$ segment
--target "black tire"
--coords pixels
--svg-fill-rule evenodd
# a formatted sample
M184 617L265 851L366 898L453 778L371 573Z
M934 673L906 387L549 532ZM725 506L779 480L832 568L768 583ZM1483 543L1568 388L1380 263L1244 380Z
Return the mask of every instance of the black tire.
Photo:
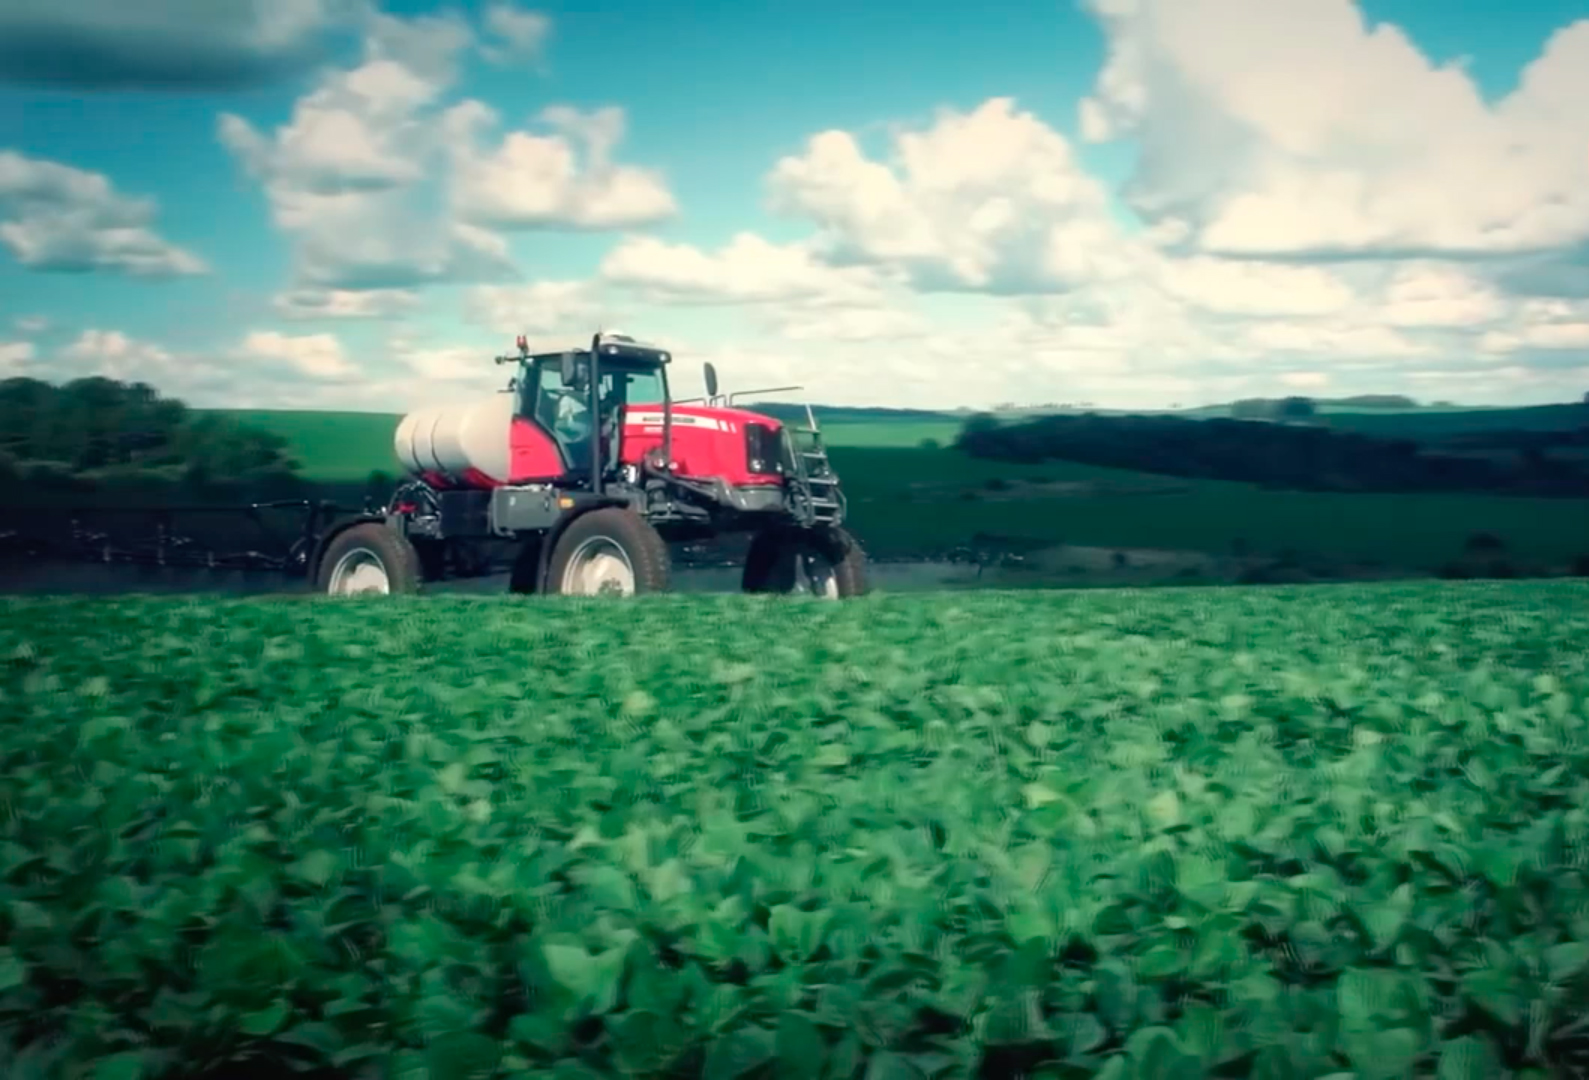
M602 545L620 555L627 564L634 594L666 592L670 586L671 556L667 544L652 525L633 511L618 507L607 507L586 512L570 524L559 537L549 561L543 591L552 594L565 594L565 578L574 559L595 545Z
M823 526L815 528L778 527L764 531L754 538L748 551L742 579L742 589L748 593L792 593L797 585L797 559L803 555L815 556L830 569L838 600L864 595L868 589L866 556L858 541L846 530L837 526Z
M392 528L380 522L365 522L348 527L334 536L323 553L316 571L316 589L323 594L330 594L337 575L346 560L364 558L378 565L385 575L388 592L392 594L411 594L419 591L423 577L420 557L410 541Z

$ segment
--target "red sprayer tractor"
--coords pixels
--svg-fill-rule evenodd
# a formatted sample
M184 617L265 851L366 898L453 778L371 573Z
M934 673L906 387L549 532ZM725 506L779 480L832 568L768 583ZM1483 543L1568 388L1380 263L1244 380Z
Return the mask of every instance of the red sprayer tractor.
M845 501L809 408L805 428L732 405L734 395L719 395L715 370L705 365L707 398L674 402L669 395L669 352L618 333L595 334L588 348L532 355L520 336L516 355L497 357L497 363L518 365L507 389L474 404L420 409L403 418L395 433L396 452L407 474L384 508L331 521L300 553L301 568L320 591L331 594L414 592L427 581L480 574L492 550L506 550L511 559L510 587L514 592L586 595L648 593L669 588L670 545L738 533L750 536L741 584L749 592L811 593L836 600L866 591L866 556L844 527Z

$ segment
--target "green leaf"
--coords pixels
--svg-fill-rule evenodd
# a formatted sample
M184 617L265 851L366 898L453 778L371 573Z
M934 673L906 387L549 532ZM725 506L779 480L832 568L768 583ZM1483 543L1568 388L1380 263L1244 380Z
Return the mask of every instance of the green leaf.
M1464 1036L1445 1043L1441 1046L1438 1070L1438 1080L1487 1080L1502 1075L1503 1071L1498 1056L1488 1038L1483 1036Z
M812 758L812 763L819 768L841 768L850 764L851 758L850 752L842 745L835 743L829 743L823 745Z
M612 1036L625 1072L631 1074L650 1075L666 1071L675 1061L689 1040L683 1029L670 1017L649 1011L630 1011L625 1013L612 1027Z
M1148 950L1138 962L1137 973L1141 979L1162 979L1180 971L1183 966L1183 959L1179 949L1168 945L1157 945Z
M887 1050L880 1050L873 1053L869 1060L864 1080L925 1080L924 1074L901 1055Z
M1545 949L1545 967L1549 980L1554 983L1562 983L1576 975L1589 965L1589 943L1573 941L1558 944Z
M1523 1000L1516 982L1508 973L1495 968L1484 968L1462 974L1460 982L1464 994L1492 1016L1514 1027L1522 1023Z
M1172 1080L1185 1074L1188 1066L1196 1064L1182 1052L1177 1036L1172 1030L1162 1027L1149 1027L1134 1031L1126 1041L1126 1050L1135 1065L1135 1075L1141 1080Z
M496 1041L484 1035L470 1032L456 1032L443 1035L433 1040L427 1049L426 1058L431 1080L483 1080L493 1075L501 1058L501 1047Z
M746 1027L714 1040L708 1051L704 1067L703 1080L735 1080L773 1060L776 1053L776 1038L773 1032L761 1027Z
M1060 800L1061 796L1045 785L1035 782L1024 784L1021 790L1027 810L1033 810Z
M578 1000L591 1002L595 1011L602 1012L610 1008L616 999L627 949L616 947L594 956L581 946L565 944L547 943L541 947L549 972L554 981Z
M322 887L327 884L338 869L340 861L336 855L323 849L316 849L308 853L291 867L291 873L296 877L316 887Z
M1396 1080L1412 1075L1412 1066L1419 1053L1419 1040L1416 1033L1405 1027L1384 1031L1345 1032L1342 1037L1354 1066L1363 1080Z
M778 1066L777 1074L780 1080L816 1080L821 1076L823 1064L827 1057L827 1044L819 1028L805 1015L791 1010L780 1015L775 1037L775 1050Z
M272 1034L278 1029L289 1014L290 1008L287 1002L279 1000L265 1009L245 1014L239 1026L240 1030L245 1034L253 1036L264 1036Z
M769 921L769 932L773 946L781 958L787 961L805 962L809 960L821 946L824 934L832 916L831 910L804 912L790 905L780 905L772 909Z
M1181 802L1175 790L1167 790L1147 801L1146 812L1149 819L1157 828L1168 829L1179 825L1182 819Z
M16 989L25 983L27 976L27 966L9 947L0 947L0 992Z
M1365 923L1376 951L1383 951L1395 944L1412 911L1413 897L1411 886L1405 883L1397 887L1390 897L1370 907L1365 918Z
M140 1051L125 1051L101 1058L94 1063L93 1080L141 1080L146 1075L145 1054Z

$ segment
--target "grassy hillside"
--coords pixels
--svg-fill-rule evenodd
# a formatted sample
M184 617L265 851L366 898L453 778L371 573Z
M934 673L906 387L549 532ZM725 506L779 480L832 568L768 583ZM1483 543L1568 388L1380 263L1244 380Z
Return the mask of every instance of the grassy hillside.
M1589 586L1546 584L878 598L831 606L743 596L602 602L393 598L353 601L0 600L0 804L5 811L0 1072L8 1076L856 1077L1573 1076L1584 1056L1589 997L1583 780L1589 773Z
M395 472L398 468L392 444L400 415L352 412L323 412L280 410L215 410L241 422L283 435L307 476L315 480L345 482L363 480L373 471ZM842 413L821 420L829 444L840 447L913 447L930 438L946 444L952 441L960 429L960 421L950 416L901 411L897 416Z
M922 449L923 438L951 441L960 424L953 417L934 422L907 414L896 419L830 419L823 424L851 501L852 525L870 549L880 555L924 555L979 542L978 534L1008 538L1016 548L1034 549L1059 544L1179 550L1222 556L1236 550L1273 555L1289 552L1429 572L1461 556L1468 538L1480 532L1497 536L1516 565L1561 566L1589 549L1589 502L1454 495L1361 495L1271 491L1247 484L1181 480L1066 463L1025 466L971 459L948 448ZM233 415L284 435L312 478L349 485L362 484L372 470L397 471L390 443L399 417L382 414L242 411ZM1509 423L1566 424L1573 406L1451 414L1359 416L1352 423L1391 421L1432 431L1449 415L1476 416L1489 425L1501 414Z
M361 481L373 470L392 471L398 469L391 444L400 415L392 414L274 410L214 410L243 422L283 435L309 477L322 480ZM1325 412L1322 417L1329 426L1376 436L1434 440L1467 433L1509 430L1536 431L1569 430L1589 424L1589 409L1581 405L1555 405L1508 409L1422 410L1403 412ZM845 448L914 448L929 439L948 446L961 428L961 417L910 410L844 409L821 407L817 411L830 445ZM1217 407L1177 415L1213 417L1225 415ZM769 412L793 414L790 406L772 406Z
M1496 535L1519 561L1557 564L1589 549L1589 502L1462 495L1364 495L1264 490L1254 485L1213 481L1187 481L1068 463L1025 466L972 459L952 450L849 448L832 454L851 501L853 526L870 547L882 550L929 550L965 543L977 532L1010 536L1029 549L1060 543L1121 548L1155 548L1225 554L1237 550L1274 554L1288 551L1428 571L1460 556L1469 537L1482 531Z

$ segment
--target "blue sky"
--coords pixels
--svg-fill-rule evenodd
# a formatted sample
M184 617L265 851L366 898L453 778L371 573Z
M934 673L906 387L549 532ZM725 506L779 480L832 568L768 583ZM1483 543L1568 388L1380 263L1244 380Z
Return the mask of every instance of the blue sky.
M144 380L201 403L390 408L489 389L498 375L487 361L519 332L564 343L609 324L672 344L684 361L713 359L731 385L800 380L821 400L926 405L1062 401L1154 406L1260 393L1392 391L1475 402L1559 401L1589 391L1589 11L1582 3L1400 0L1093 0L1086 4L1008 0L994 17L948 2L777 5L543 4L246 0L195 7L187 0L153 0L132 14L110 0L0 1L0 370L58 379L95 371Z

